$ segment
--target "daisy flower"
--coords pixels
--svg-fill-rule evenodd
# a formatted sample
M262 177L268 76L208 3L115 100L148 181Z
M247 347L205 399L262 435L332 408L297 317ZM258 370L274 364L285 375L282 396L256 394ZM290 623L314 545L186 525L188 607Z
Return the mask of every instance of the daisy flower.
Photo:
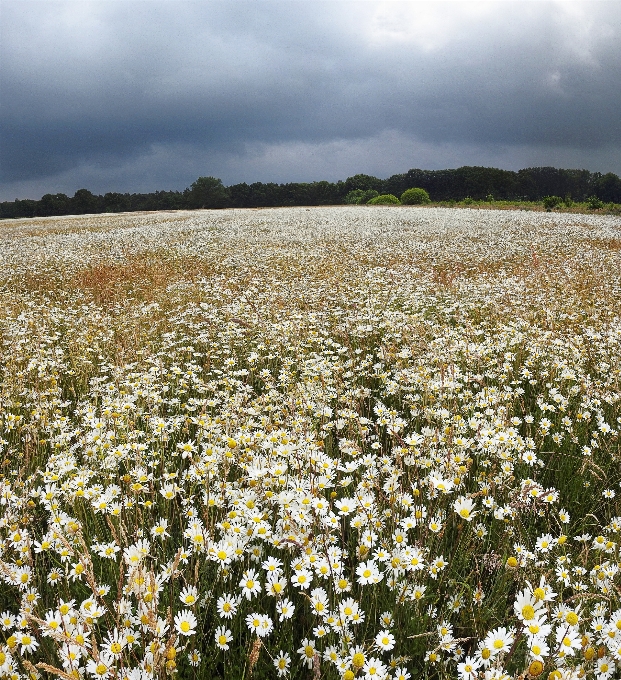
M296 571L291 577L291 581L292 585L296 586L304 590L308 589L311 583L313 576L311 572L303 568Z
M276 669L279 677L287 674L288 672L291 660L290 656L286 652L280 651L278 655L274 657L274 661L273 662Z
M612 675L615 671L616 667L615 663L607 656L603 656L602 658L598 659L596 669L597 676L597 680L608 680Z
M284 620L289 619L294 615L295 608L290 599L285 599L278 602L276 606L277 613L279 614L279 621L281 622Z
M282 574L282 568L283 564L282 561L274 557L270 556L262 563L262 568L269 574Z
M110 676L114 671L114 657L105 652L100 652L98 660L91 659L87 662L86 671L91 675L101 680Z
M379 659L375 657L372 657L367 660L362 669L365 674L365 680L383 680L387 674L387 666Z
M251 600L253 596L261 592L261 584L255 571L251 569L245 571L239 585L242 590L242 596L246 597L246 599Z
M488 633L484 641L484 647L490 650L491 655L495 656L501 653L509 651L510 648L514 640L513 634L504 627L499 627Z
M184 604L188 606L192 606L197 603L198 595L198 591L196 587L190 585L182 590L179 596L180 601Z
M356 574L358 577L358 583L364 585L378 583L383 578L376 564L373 560L368 560L370 561L360 563L356 569Z
M219 616L230 620L236 613L239 601L236 597L228 594L225 594L217 599L217 608Z
M194 649L188 652L188 660L191 666L196 667L200 665L201 659L201 655L199 651Z
M383 651L389 651L393 649L395 645L395 637L389 632L385 630L381 630L375 638L375 644Z
M27 632L20 633L17 637L22 653L27 652L34 652L39 645L39 644L31 634L28 630Z
M232 632L224 626L219 626L216 630L214 635L215 639L216 646L220 649L225 650L229 650L229 643L233 640Z
M478 670L481 664L481 660L468 656L467 656L463 662L457 664L457 669L460 676L461 680L475 680L478 675Z
M411 677L411 675L404 666L395 668L394 674L394 680L409 680Z
M543 662L549 654L549 648L544 638L538 637L532 637L530 643L529 654L535 659Z
M472 499L462 496L455 500L453 506L456 513L463 519L467 521L471 521L477 513L474 509L474 502Z
M537 600L528 590L524 590L518 594L514 603L514 610L519 619L526 623L538 618L539 611L543 606L542 600Z
M305 637L302 641L302 645L297 651L301 656L303 661L306 665L308 669L312 669L316 651L315 646L315 642Z
M184 609L175 616L174 620L175 628L180 635L187 636L193 635L196 632L197 620L194 614L189 609Z
M576 650L580 649L582 645L582 637L579 632L568 626L560 626L556 632L556 641L559 647L559 655L565 656L570 655L571 656L575 654Z

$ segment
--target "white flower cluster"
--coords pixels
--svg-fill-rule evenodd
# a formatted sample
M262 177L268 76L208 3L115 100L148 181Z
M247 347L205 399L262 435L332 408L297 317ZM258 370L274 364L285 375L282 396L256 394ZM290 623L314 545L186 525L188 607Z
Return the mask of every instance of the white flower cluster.
M22 680L45 672L60 677L141 680L177 675L272 677L314 672L319 677L406 680L423 669L426 677L497 680L515 677L613 678L621 667L619 440L621 388L621 220L594 216L419 208L370 210L354 207L55 218L1 223L0 485L0 679Z

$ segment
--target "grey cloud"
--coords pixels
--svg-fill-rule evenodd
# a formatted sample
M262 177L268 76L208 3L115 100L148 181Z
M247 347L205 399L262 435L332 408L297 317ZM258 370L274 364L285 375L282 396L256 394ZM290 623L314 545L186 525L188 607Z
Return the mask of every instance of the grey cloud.
M442 167L441 161L454 156L456 164L486 164L482 159L496 158L501 167L514 167L516 158L573 159L580 167L621 172L621 79L617 65L621 62L621 5L616 2L579 3L537 2L453 3L365 2L31 2L4 0L2 6L0 142L1 146L0 193L12 197L17 188L86 186L89 176L97 185L94 190L138 190L148 176L153 183L149 189L185 186L199 174L214 174L228 181L327 179L336 166L362 172L381 166L385 175L415 167ZM266 177L297 148L301 169L285 163L297 177ZM392 158L375 159L378 139L407 140L391 147ZM131 177L130 171L148 167L147 175ZM593 166L608 158L608 167ZM396 152L411 148L411 156ZM258 176L246 177L250 167Z

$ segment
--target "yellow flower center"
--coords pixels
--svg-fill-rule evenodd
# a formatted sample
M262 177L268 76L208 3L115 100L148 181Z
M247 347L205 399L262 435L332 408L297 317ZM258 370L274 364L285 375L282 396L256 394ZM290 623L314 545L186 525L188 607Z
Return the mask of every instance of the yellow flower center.
M536 677L540 675L543 671L544 666L542 662L538 660L534 660L530 665L528 669L529 675Z
M361 653L355 653L352 659L353 666L357 668L361 668L364 665L365 661L364 655Z
M535 615L535 611L532 605L526 604L522 609L522 615L525 620L530 620L534 619Z

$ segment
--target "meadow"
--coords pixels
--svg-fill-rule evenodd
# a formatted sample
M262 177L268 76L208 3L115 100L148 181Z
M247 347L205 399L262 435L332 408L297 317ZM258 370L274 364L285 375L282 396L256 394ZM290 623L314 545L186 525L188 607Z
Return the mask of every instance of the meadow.
M501 210L345 206L341 207L169 212L0 221L0 679L296 678L421 680L614 679L621 670L621 445L621 217Z

